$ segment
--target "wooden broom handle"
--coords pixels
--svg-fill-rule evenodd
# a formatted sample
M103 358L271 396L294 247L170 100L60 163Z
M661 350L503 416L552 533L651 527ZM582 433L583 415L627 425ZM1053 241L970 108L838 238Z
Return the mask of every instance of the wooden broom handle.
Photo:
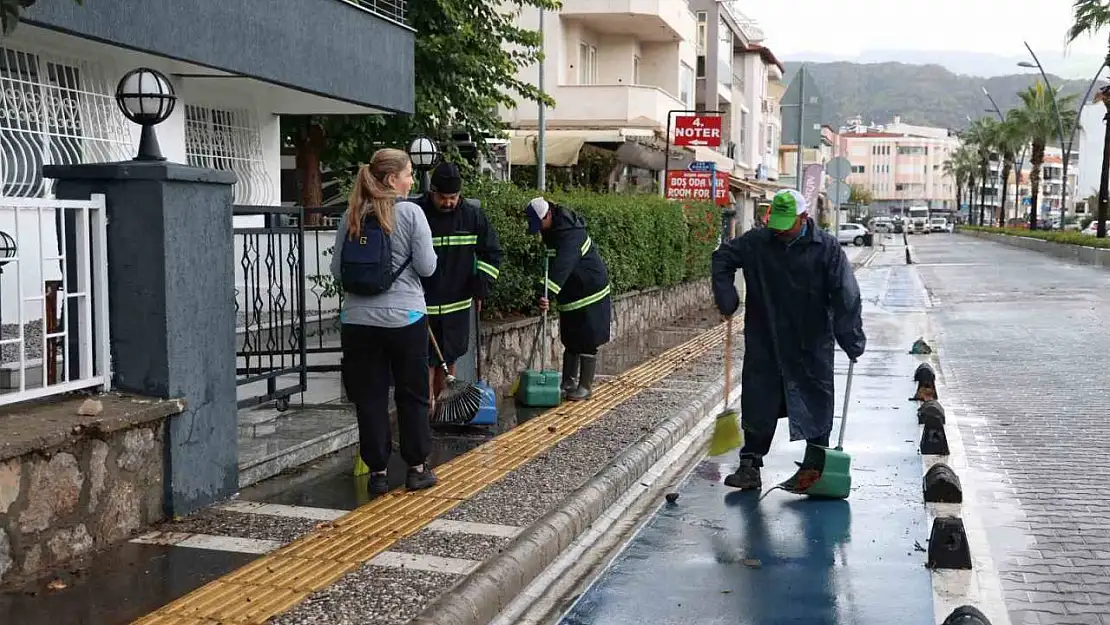
M732 359L733 345L732 318L730 315L726 320L726 331L724 352L725 390L724 396L725 400L725 409L727 409L729 404L732 373Z

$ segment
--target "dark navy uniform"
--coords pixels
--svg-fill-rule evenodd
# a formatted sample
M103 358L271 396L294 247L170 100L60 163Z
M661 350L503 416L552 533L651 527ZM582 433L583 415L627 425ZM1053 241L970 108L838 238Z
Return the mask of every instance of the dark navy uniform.
M595 371L598 348L610 341L612 309L611 288L607 268L598 248L587 233L585 220L567 208L551 203L551 225L541 233L549 260L549 266L546 286L549 299L559 314L560 339L565 349L563 360L563 389L569 399L576 400L589 398ZM542 297L544 286L541 279L540 292Z
M470 312L474 299L485 299L498 276L502 255L497 235L477 201L462 198L454 210L444 211L436 208L429 194L425 194L419 200L429 224L438 261L435 273L424 281L425 295L429 325L448 365L452 364L468 350ZM431 363L437 366L441 363L433 349L429 352Z

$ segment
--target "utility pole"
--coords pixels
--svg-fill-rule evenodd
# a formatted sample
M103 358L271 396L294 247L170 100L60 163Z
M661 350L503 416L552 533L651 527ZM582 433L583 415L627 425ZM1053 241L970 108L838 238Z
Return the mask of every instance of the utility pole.
M538 143L536 152L537 166L537 188L541 191L545 191L546 169L546 106L542 99L538 105ZM546 48L545 25L545 10L541 7L539 11L539 26L538 31L541 39L540 48L540 61L538 71L538 88L541 94L545 94L545 67L546 59L545 52Z
M805 90L805 65L803 64L799 69L799 91L798 138L796 160L796 186L799 193L804 193L803 186L803 148L804 126Z

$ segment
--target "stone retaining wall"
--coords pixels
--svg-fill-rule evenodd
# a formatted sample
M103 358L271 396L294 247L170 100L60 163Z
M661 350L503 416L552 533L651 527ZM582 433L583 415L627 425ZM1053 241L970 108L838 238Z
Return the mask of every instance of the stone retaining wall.
M133 531L163 519L164 430L168 416L182 412L183 404L106 395L91 404L97 415L77 415L80 399L18 408L18 412L0 415L0 435L10 435L0 447L0 585L8 585L43 573L51 568L127 538Z
M611 335L613 341L645 331L684 314L704 307L712 302L710 280L704 279L668 287L660 287L625 294L614 298ZM497 387L512 384L520 371L529 368L529 360L540 334L541 318L535 318L484 326L482 333L483 376L490 385ZM558 319L553 313L548 319L548 331L551 336L551 349L547 361L549 367L558 369L562 348L559 342ZM534 366L539 368L538 354Z
M1036 238L970 230L960 230L960 234L993 241L1007 245L1040 252L1073 262L1081 264L1110 267L1110 249L1059 243Z

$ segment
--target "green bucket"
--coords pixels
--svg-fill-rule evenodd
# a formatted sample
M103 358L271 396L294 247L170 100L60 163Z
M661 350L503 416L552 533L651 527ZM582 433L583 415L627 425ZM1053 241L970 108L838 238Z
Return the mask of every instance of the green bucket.
M798 471L790 478L770 490L781 489L795 494L824 499L846 499L850 495L852 480L850 472L851 456L842 450L846 428L846 422L855 362L853 360L849 366L837 448L832 448L809 444L806 448L805 455Z

